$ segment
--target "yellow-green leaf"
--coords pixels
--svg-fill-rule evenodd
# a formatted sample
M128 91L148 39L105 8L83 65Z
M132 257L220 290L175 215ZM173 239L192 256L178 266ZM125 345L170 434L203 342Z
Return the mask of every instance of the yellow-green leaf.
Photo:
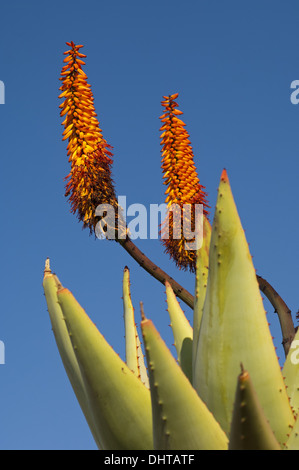
M58 300L62 310L70 337L83 378L91 411L94 417L94 422L104 450L129 450L152 449L152 427L150 393L143 383L134 374L112 348L68 289L63 288L58 291Z
M284 443L290 426L295 421L289 402L275 350L249 249L233 197L227 174L224 169L221 177L212 229L209 259L209 272L207 289L199 335L195 371L194 385L197 391L226 432L229 433L235 393L235 379L239 373L240 362L246 365L259 399L276 437L280 443Z
M171 450L226 450L228 446L227 437L213 416L199 397L159 334L151 321L144 317L141 323L145 346L149 372L153 414L154 449Z
M171 285L166 281L165 283L167 300L168 310L171 322L170 326L172 328L174 339L174 343L177 353L178 361L183 371L190 381L192 383L192 352L193 330L173 291Z
M44 275L43 286L53 333L59 353L61 359L67 375L82 411L98 447L101 447L100 437L95 427L93 417L90 411L89 405L84 382L82 376L74 350L70 339L61 308L58 302L57 293L58 288L61 288L61 284L57 276L50 271L49 261L47 264Z
M204 303L206 292L208 276L209 256L209 251L211 236L211 225L206 216L203 216L203 242L201 248L197 251L196 266L195 291L193 317L193 335L192 358L192 370L194 376L194 372L200 325L202 317Z
M242 371L238 377L235 399L233 417L231 426L229 450L281 450L281 447L277 441L271 428L252 383L249 373L242 368Z
M144 358L138 333L135 321L134 310L131 298L130 285L130 275L128 267L125 267L123 275L123 306L124 312L125 336L126 362L128 366L141 381L149 388L149 385L146 367L144 362Z

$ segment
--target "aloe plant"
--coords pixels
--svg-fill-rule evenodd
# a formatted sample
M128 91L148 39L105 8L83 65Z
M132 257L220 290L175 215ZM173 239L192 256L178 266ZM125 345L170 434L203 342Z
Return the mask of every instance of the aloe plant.
M146 360L145 364L136 327L130 290L129 269L125 267L123 279L123 309L126 337L126 361L122 360L107 342L68 289L62 286L47 264L43 282L49 311L58 348L76 394L99 449L162 449L166 450L211 449L298 449L298 380L299 366L290 353L281 372L247 242L236 207L227 173L223 171L219 186L209 246L197 251L194 320L196 335L190 325L169 283L166 283L166 297L177 354L173 356L151 319L147 318L141 305L141 326ZM203 288L201 267L204 259L208 274Z
M170 236L162 239L165 249L178 267L194 273L194 294L190 293L142 253L132 241L119 208L111 175L112 159L111 147L103 137L95 112L92 93L82 66L85 55L80 52L81 47L70 42L61 76L60 98L65 100L60 106L64 124L63 140L68 139L68 152L71 170L67 177L66 194L71 204L71 209L93 234L98 221L96 210L98 204L109 204L115 209L119 222L113 237L141 266L165 286L165 294L176 353L174 357L151 319L151 306L140 305L140 337L130 290L130 273L127 266L123 272L123 300L122 311L125 336L125 360L120 358L73 295L51 270L48 258L44 272L43 286L53 331L64 367L98 448L108 450L235 450L260 450L299 449L299 333L295 329L289 308L268 282L256 274L226 170L222 171L213 219L210 223L207 196L196 172L190 141L176 101L178 93L163 97L162 134L162 166L168 212L160 233L165 235L165 222L170 222ZM267 296L277 312L280 320L286 359L281 370L267 320L261 292ZM196 223L195 207L202 204L202 246L188 251L185 244L187 238L180 222ZM192 205L188 216L183 211L178 221L170 212L172 202L183 208L185 203ZM179 301L193 308L193 320L191 326ZM174 236L179 229L181 237Z

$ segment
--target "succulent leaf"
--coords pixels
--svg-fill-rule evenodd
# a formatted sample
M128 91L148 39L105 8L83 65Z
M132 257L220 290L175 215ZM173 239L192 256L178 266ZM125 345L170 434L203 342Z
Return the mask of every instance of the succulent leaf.
M67 327L83 378L96 428L101 440L102 449L107 450L152 449L152 426L150 393L143 383L138 379L107 342L100 332L68 289L63 288L58 291L58 300L64 315Z
M79 366L70 339L66 325L64 320L62 311L58 302L57 291L61 286L61 284L57 276L51 272L49 264L49 259L46 263L46 268L44 272L43 287L46 300L53 333L60 356L67 375L77 399L83 413L97 445L100 449L101 443L95 427L93 417L89 407L85 386Z
M124 311L125 333L126 358L126 362L128 366L141 381L149 388L149 382L140 341L135 322L134 310L131 298L130 285L130 275L128 267L125 267L123 275L123 305Z
M290 426L289 433L287 437L286 443L284 445L285 450L299 450L299 423L298 414L295 421L294 426Z
M193 339L192 362L193 377L194 375L195 361L196 357L198 340L199 332L207 286L209 259L209 251L211 236L211 232L212 228L210 222L204 214L203 221L203 240L202 247L197 251L196 260L196 268L195 291L194 301L193 318Z
M281 447L277 441L270 426L255 390L248 372L244 368L238 377L233 416L231 427L229 450L281 450Z
M144 340L148 365L151 392L153 417L154 448L166 450L226 450L228 446L228 440L223 430L202 401L179 366L166 345L157 331L152 321L143 317L141 324Z
M290 346L289 352L287 356L282 370L282 374L284 378L285 384L287 387L287 391L290 401L290 403L293 409L295 414L298 415L299 409L299 331L298 329L295 336Z
M263 408L277 439L281 443L285 442L289 427L295 421L289 402L272 339L247 242L235 204L227 174L224 169L221 178L213 223L209 259L209 272L207 289L199 335L195 372L194 385L199 394L226 432L229 433L235 393L235 378L238 374L240 362L245 363Z
M177 353L178 361L183 371L192 384L192 352L193 334L193 330L180 305L176 297L170 284L167 282L165 283L167 300L168 310L171 322L170 326L171 326L174 338L174 343Z

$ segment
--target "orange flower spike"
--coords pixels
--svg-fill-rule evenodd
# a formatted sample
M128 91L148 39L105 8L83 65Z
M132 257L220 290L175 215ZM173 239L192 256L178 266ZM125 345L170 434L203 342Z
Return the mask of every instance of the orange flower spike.
M171 211L168 211L166 218L162 225L161 235L165 250L175 262L179 268L188 269L194 273L196 265L196 252L193 250L185 250L185 243L192 240L187 240L184 235L184 226L189 225L192 230L194 230L195 220L194 204L203 204L203 214L208 217L206 194L203 187L200 183L194 163L194 156L188 132L185 128L185 124L181 119L177 117L183 114L178 108L178 104L175 100L180 96L176 93L168 96L163 96L161 103L165 110L160 119L163 124L160 130L164 132L161 135L161 145L162 163L161 167L163 172L164 184L168 186L165 192L166 196L166 202L169 209L172 204L177 204L181 210L180 226L177 226L178 222ZM188 222L187 216L182 211L184 204L192 204L191 217ZM181 234L180 239L177 239L176 233L179 229Z
M65 99L60 106L60 115L66 117L62 123L64 130L62 140L68 140L67 152L71 166L71 171L65 179L67 182L64 195L69 198L72 212L77 214L79 220L83 222L83 228L88 227L92 233L97 222L95 215L95 210L98 205L108 203L116 207L116 197L111 174L112 157L111 148L103 137L94 107L91 87L87 82L87 77L81 66L85 65L82 59L87 56L78 51L84 46L68 42L69 50L64 53L65 57L63 61L65 65L62 68L60 80L62 81L60 98Z

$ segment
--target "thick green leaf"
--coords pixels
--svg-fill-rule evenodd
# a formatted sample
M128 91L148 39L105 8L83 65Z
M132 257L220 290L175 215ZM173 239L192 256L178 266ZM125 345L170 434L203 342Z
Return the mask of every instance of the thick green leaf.
M145 346L148 365L153 414L154 449L173 450L225 450L229 447L227 437L213 416L202 401L177 363L151 321L144 317L141 323Z
M276 439L264 412L254 388L248 372L243 369L241 373L238 377L233 416L231 427L229 450L282 450Z
M107 342L69 290L63 288L58 291L58 300L64 315L67 327L83 378L95 424L98 433L104 450L127 450L152 449L152 418L150 392L140 380L134 374Z
M100 437L95 428L92 414L90 410L84 382L82 376L73 348L63 316L61 308L58 302L57 293L57 289L62 287L56 275L53 275L48 264L44 274L43 285L44 291L53 332L58 350L67 375L83 413L98 447L101 447Z
M129 269L125 267L123 275L123 304L124 312L125 334L126 360L127 365L142 382L149 388L149 382L140 341L135 321L133 304L132 304L130 288L130 276Z
M203 240L202 247L197 251L196 268L195 293L194 300L193 323L193 334L192 357L192 370L194 376L194 372L197 349L199 332L206 292L208 276L209 256L209 251L211 236L211 224L205 215L203 218Z
M286 442L284 448L287 450L299 450L299 421L298 416L293 426L290 426L289 433L287 436Z
M241 362L246 365L259 399L276 437L280 443L284 443L290 426L295 421L289 402L272 339L247 242L234 201L226 171L224 170L221 177L212 229L211 243L210 247L208 284L200 329L195 369L194 385L199 394L225 430L229 435L235 392L235 379L238 375Z
M285 383L287 387L287 392L290 399L290 403L296 415L299 413L299 330L297 330L296 334L292 342L287 356L283 367L282 374L284 378Z
M172 329L174 337L174 343L177 353L178 361L183 371L192 383L192 350L193 330L173 291L171 285L166 281L165 285L166 289L167 302L169 315L171 321L170 325Z

